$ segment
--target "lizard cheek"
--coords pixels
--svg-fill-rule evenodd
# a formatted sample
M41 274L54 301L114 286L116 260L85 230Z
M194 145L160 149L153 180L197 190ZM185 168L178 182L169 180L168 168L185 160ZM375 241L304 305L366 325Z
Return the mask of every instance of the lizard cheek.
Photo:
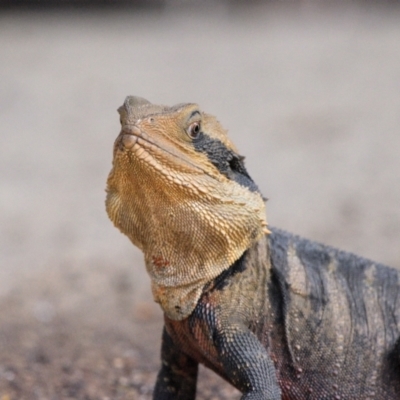
M123 134L121 140L121 141L123 145L126 149L130 149L135 145L137 141L137 137L133 135L129 134Z

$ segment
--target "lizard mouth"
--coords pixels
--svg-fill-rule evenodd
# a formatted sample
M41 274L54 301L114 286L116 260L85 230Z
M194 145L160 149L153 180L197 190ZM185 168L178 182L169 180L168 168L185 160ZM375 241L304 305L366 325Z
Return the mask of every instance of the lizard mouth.
M161 164L161 160L167 158L172 158L177 161L167 164L174 165L175 163L183 169L188 169L194 172L205 174L212 176L209 171L205 170L192 162L183 154L173 149L168 149L166 145L162 146L159 144L148 135L136 126L130 126L123 129L117 140L117 149L123 152L127 151L133 154L137 158L150 164L154 167L159 164Z

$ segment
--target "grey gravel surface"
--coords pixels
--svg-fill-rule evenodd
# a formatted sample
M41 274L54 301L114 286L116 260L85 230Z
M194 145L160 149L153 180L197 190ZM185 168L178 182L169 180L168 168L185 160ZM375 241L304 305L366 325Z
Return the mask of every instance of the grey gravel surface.
M218 116L246 158L248 169L269 201L267 207L270 224L400 268L400 7L355 4L326 7L312 2L234 7L222 4L206 10L181 7L177 1L152 12L144 10L17 13L12 11L0 13L0 399L149 399L157 367L161 314L152 301L141 255L109 222L104 211L105 181L111 165L112 143L119 130L116 109L128 94L139 95L157 103L197 102L205 110ZM199 381L200 399L239 398L228 386L208 375Z

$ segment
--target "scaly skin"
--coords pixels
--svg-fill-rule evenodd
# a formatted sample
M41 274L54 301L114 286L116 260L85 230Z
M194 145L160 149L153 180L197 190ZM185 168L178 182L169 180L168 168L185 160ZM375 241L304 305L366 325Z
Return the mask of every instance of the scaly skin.
M141 98L128 97L120 110L122 130L115 143L113 166L107 182L107 211L114 224L144 252L147 269L152 280L153 295L165 312L165 325L162 342L162 364L154 391L154 400L195 399L198 363L203 363L243 392L242 400L367 399L383 400L400 399L399 354L400 311L399 302L400 276L397 270L273 229L267 230L262 196L244 167L243 160L215 118L199 111L198 106L191 103L168 107L154 105Z

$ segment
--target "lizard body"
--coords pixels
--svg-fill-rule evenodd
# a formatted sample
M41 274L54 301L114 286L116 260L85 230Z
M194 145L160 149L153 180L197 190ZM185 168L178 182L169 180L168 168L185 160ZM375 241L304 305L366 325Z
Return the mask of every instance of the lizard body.
M381 400L400 399L400 309L399 304L400 276L398 271L356 256L294 236L276 229L267 230L263 197L246 171L242 158L216 119L200 111L196 104L182 104L172 107L158 106L138 97L128 97L120 110L122 130L115 143L113 165L107 184L107 211L114 224L144 251L146 266L151 278L154 298L163 308L165 316L162 349L162 364L154 392L154 399L195 399L198 363L203 363L243 392L242 400L291 399L371 399Z

